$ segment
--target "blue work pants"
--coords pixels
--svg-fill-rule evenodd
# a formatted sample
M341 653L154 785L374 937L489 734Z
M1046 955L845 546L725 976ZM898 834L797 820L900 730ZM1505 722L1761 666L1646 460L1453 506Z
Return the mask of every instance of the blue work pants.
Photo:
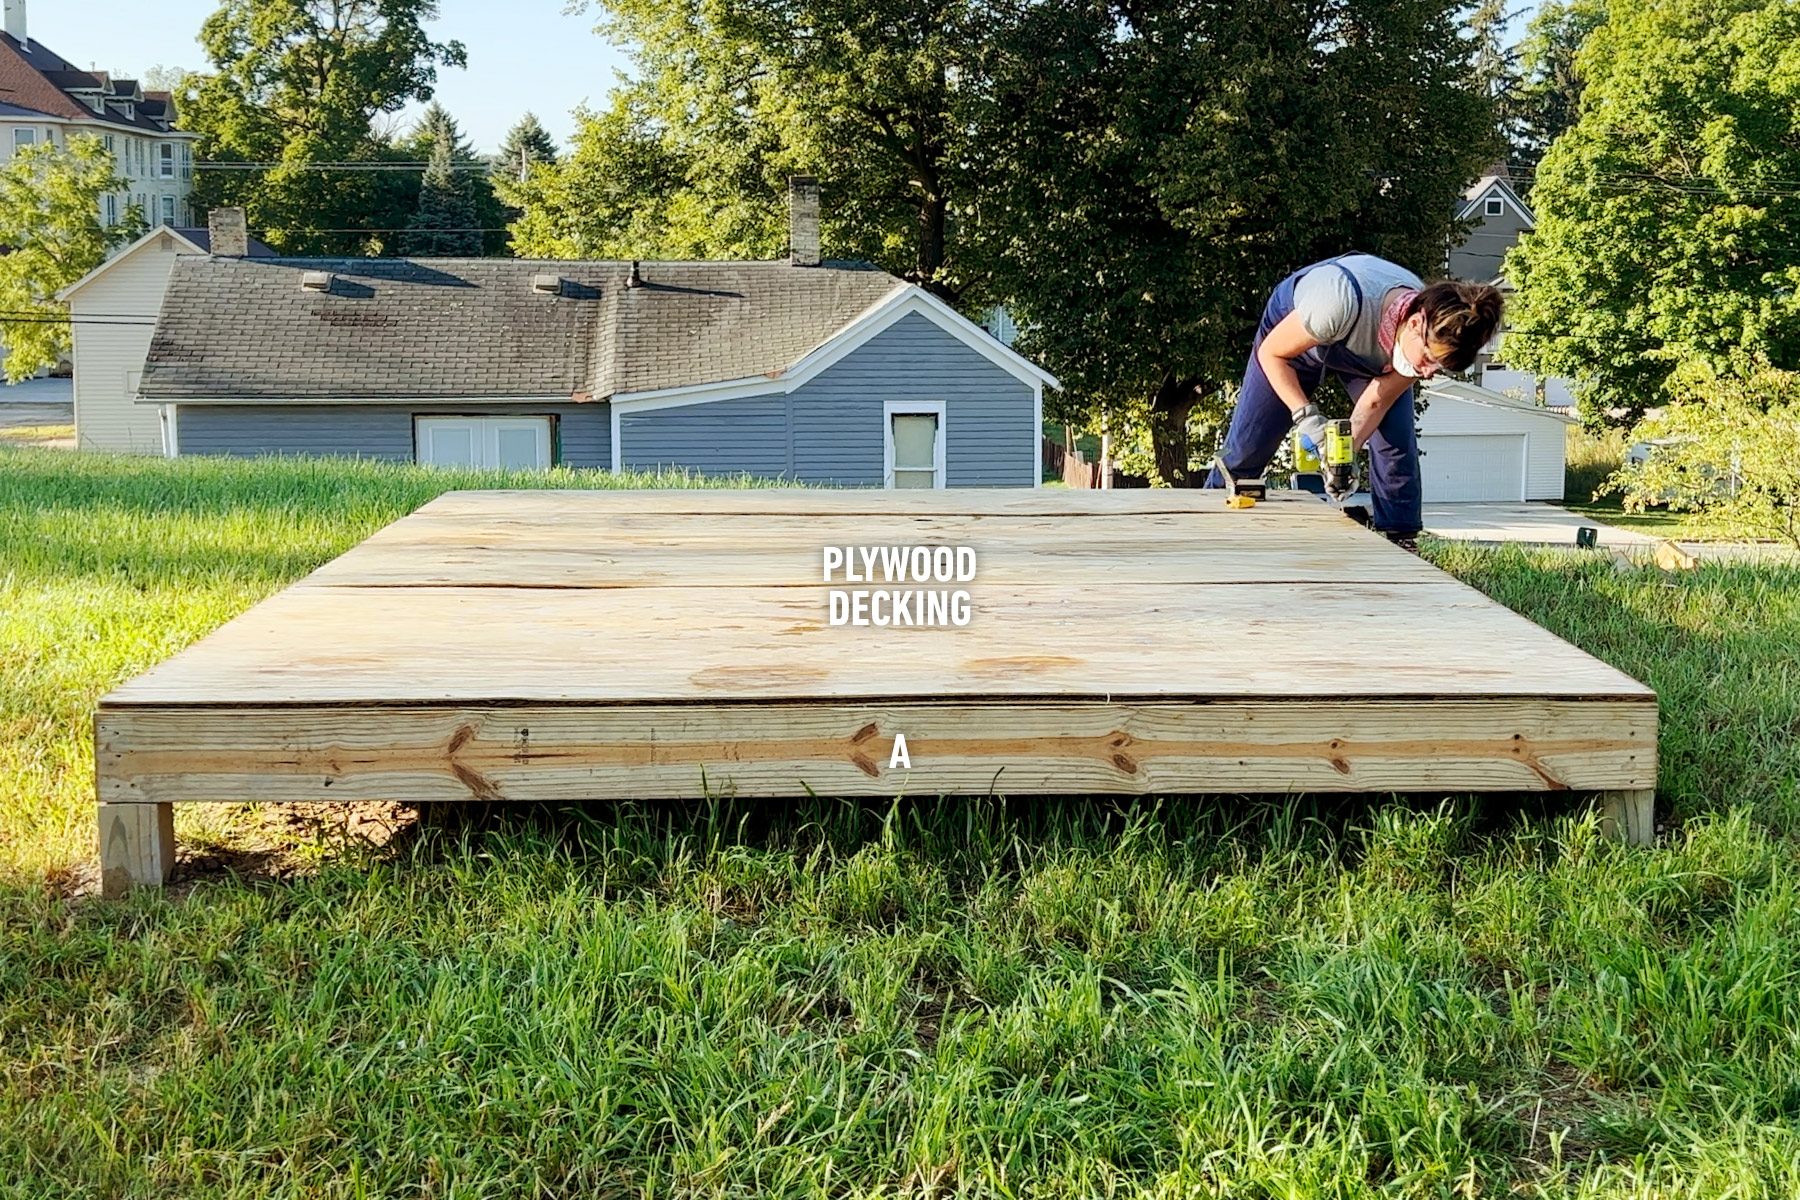
M1294 415L1274 390L1256 355L1265 335L1293 311L1294 285L1307 267L1283 280L1270 296L1261 319L1220 457L1236 478L1260 478L1291 429ZM1422 528L1422 492L1411 387L1395 401L1368 440L1373 528L1397 536L1416 536ZM1291 360L1303 391L1310 399L1328 371L1340 379L1354 404L1375 377L1362 362L1339 345L1319 345ZM1224 481L1215 467L1206 483L1207 487L1224 487Z

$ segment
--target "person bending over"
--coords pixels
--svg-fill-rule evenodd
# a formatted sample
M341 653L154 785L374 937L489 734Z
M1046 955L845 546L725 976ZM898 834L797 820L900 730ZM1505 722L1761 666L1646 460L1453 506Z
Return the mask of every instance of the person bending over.
M1447 281L1425 285L1413 272L1374 255L1351 253L1307 266L1282 280L1267 300L1220 458L1236 479L1262 476L1290 428L1322 447L1326 420L1311 398L1328 371L1342 381L1352 400L1352 438L1357 449L1369 447L1372 527L1411 550L1422 527L1422 497L1411 385L1445 370L1465 370L1500 325L1502 294L1492 285ZM1223 487L1225 481L1215 467L1204 486Z

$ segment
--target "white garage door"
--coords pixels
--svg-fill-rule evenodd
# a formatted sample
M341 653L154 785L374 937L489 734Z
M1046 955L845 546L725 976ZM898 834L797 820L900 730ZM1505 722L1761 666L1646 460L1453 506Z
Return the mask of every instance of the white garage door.
M1430 503L1457 501L1524 501L1525 434L1420 435L1419 439L1424 501Z

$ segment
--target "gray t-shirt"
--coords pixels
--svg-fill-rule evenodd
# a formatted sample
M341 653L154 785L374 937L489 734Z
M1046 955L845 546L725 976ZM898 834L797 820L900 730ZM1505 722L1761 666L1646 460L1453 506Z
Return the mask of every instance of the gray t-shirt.
M1381 347L1378 336L1384 299L1395 288L1421 289L1424 285L1417 275L1393 263L1369 254L1350 254L1307 271L1294 285L1294 307L1308 333L1325 344L1338 344L1378 374L1387 367L1391 355ZM1353 276L1361 292L1361 302L1348 276Z

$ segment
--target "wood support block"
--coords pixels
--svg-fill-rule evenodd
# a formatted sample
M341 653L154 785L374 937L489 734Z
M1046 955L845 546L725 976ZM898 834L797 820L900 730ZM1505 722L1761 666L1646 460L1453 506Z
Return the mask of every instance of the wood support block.
M1643 789L1609 790L1602 793L1603 814L1602 829L1606 835L1632 845L1649 846L1654 842L1654 788Z
M98 806L102 896L117 898L134 886L145 885L160 886L169 879L175 860L175 844L171 803L133 803L129 804L102 804Z

